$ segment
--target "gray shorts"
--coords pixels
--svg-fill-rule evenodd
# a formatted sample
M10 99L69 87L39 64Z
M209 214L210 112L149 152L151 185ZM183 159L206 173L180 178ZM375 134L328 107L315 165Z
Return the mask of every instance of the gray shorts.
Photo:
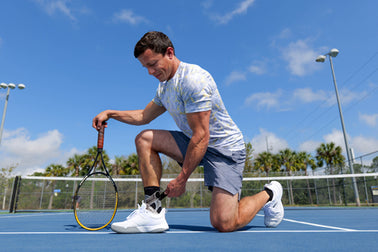
M242 184L243 173L246 156L245 149L238 151L231 151L227 149L208 147L206 154L200 163L200 165L204 167L204 176L205 186L208 186L211 191L214 186L225 190L234 195L238 193L240 199ZM185 156L190 139L180 131L170 131L176 142L183 156Z

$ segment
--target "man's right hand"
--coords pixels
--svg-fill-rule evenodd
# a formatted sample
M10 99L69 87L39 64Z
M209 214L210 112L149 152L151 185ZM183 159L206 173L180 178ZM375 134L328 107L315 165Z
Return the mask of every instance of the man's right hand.
M104 111L100 113L95 117L94 118L92 122L92 127L96 129L96 130L100 130L103 124L103 122L107 121L109 118L107 111Z

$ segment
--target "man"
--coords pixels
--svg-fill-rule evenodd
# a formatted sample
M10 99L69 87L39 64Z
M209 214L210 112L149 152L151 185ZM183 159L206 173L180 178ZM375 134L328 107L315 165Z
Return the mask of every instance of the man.
M178 197L184 193L187 180L198 165L204 165L205 183L212 192L210 215L211 224L218 230L222 232L234 231L243 227L249 223L260 209L264 207L265 219L265 225L269 227L275 227L283 220L284 210L281 202L282 192L282 186L275 181L265 185L264 190L258 194L240 199L243 172L245 160L245 147L242 134L225 109L216 85L212 77L209 73L198 66L181 62L175 55L174 46L168 37L160 32L148 32L137 43L134 50L134 55L147 70L149 74L157 78L160 82L154 98L144 109L128 111L108 110L102 112L93 119L93 127L99 129L103 122L111 118L128 124L137 125L147 124L162 114L166 111L170 113L181 131L151 130L144 130L136 137L135 141L139 162L139 167L145 191L145 201L125 221L111 224L112 230L119 233L162 232L169 228L165 218L165 209L161 209L161 202L157 199L147 205L149 197L160 190L160 181L162 174L162 166L159 153L165 154L178 162L182 167L180 174L168 184L165 193L169 197Z

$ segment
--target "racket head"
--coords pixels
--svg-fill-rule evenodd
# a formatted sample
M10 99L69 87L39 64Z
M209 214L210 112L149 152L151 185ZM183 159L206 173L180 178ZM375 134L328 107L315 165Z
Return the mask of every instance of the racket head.
M75 218L78 224L83 228L92 231L96 231L107 227L111 222L115 216L118 204L118 191L115 183L109 175L103 172L95 172L85 176L78 186L73 199L73 205Z

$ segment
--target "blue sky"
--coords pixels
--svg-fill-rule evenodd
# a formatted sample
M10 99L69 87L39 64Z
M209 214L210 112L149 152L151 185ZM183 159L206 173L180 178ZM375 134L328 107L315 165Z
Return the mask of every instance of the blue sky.
M143 1L143 5L136 1L32 0L0 1L0 82L26 85L24 90L11 90L0 152L0 167L18 164L16 173L27 174L44 168L51 163L63 163L75 153L82 153L96 144L97 133L91 126L92 118L104 109L142 109L153 97L158 83L133 56L134 45L145 32L152 30L164 31L174 43L177 57L182 61L200 65L211 73L216 81L224 102L229 112L242 131L246 142L252 142L256 154L269 148L273 153L285 148L313 153L320 143L333 141L344 148L342 133L329 62L317 63L314 58L336 47L341 53L333 60L349 142L356 156L378 151L378 19L376 13L378 2L373 0L359 1L326 0L312 1L246 0L224 1L207 0L199 1ZM177 129L168 113L146 126L130 126L111 120L105 134L105 148L111 157L135 153L134 138L141 130L149 128ZM0 109L4 107L6 90L0 89Z

